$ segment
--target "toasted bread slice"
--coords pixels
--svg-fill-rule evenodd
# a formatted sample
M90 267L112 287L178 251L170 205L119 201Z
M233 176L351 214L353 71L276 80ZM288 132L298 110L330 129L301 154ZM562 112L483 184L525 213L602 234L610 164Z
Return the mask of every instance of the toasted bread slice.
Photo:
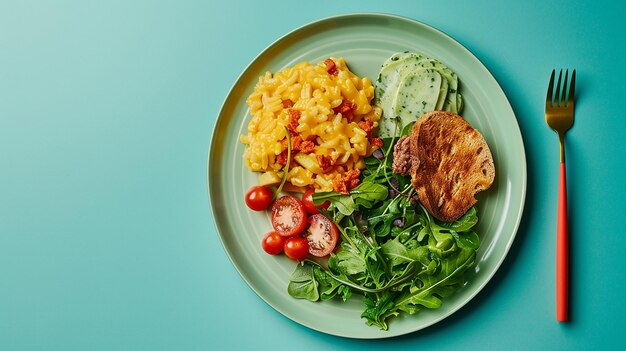
M413 164L411 170L412 183L416 190L419 200L435 218L448 222L457 220L476 203L475 194L490 187L495 177L495 169L491 152L482 135L460 116L449 112L441 111L434 111L422 115L416 122L410 136L410 151L413 156Z

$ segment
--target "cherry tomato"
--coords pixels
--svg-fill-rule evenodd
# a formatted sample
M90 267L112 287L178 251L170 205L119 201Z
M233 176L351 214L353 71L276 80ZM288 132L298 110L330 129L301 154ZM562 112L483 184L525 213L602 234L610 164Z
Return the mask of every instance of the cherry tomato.
M285 241L285 237L284 237L273 231L271 231L264 236L262 240L262 247L266 253L272 255L276 255L282 252L284 245Z
M271 219L272 225L275 231L282 236L288 237L298 235L305 229L307 222L307 218L304 206L300 200L290 195L286 195L281 197L274 202Z
M319 208L326 208L330 205L330 201L325 201L322 205L318 206L315 205L312 198L315 191L314 189L309 189L303 194L302 198L302 202L305 207L306 211L311 214L316 214L320 213L318 209Z
M273 195L272 191L268 188L264 186L255 186L250 188L246 194L245 199L246 205L251 209L255 211L263 211L268 208L272 201Z
M335 248L339 237L337 228L333 222L322 214L314 214L309 219L309 228L304 232L303 236L308 241L309 253L318 257L323 257L331 253Z
M285 241L284 247L284 251L287 256L292 259L297 261L301 261L308 257L309 251L309 247L307 239L297 236L289 238Z

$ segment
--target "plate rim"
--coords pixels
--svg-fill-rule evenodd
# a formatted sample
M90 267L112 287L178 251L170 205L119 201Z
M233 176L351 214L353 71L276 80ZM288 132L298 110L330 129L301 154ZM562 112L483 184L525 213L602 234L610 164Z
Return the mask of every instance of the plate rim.
M279 37L264 48L247 64L234 81L220 106L213 127L210 131L209 146L206 165L206 173L208 201L217 235L224 250L232 265L249 288L268 305L283 316L302 326L330 335L356 339L380 339L394 337L408 334L423 330L436 324L454 314L477 296L493 278L505 260L508 255L517 235L524 213L527 193L528 173L526 152L523 138L516 115L506 94L489 69L465 46L443 31L419 20L399 15L381 12L354 12L329 16L310 21L293 29ZM486 71L487 77L495 86L506 102L506 106L513 118L511 122L516 126L514 130L519 137L520 147L519 151L521 159L517 161L520 166L521 181L520 198L518 204L519 208L515 215L515 219L509 239L504 246L503 253L495 263L493 268L482 282L461 302L456 306L424 326L399 333L394 333L390 330L386 331L388 335L362 336L350 335L328 331L302 322L293 318L282 311L268 300L262 292L257 289L242 271L240 266L226 247L218 221L219 216L212 200L210 163L216 146L215 134L223 118L224 110L236 87L249 70L269 51L296 34L320 23L358 17L379 19L383 18L407 23L443 37L449 42L465 52L466 56Z

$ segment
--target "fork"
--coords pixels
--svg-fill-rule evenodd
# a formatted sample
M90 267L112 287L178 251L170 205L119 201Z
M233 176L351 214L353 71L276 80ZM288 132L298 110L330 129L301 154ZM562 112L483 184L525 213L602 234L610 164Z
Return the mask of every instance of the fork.
M547 125L558 134L560 145L560 167L557 220L556 261L556 320L565 323L568 319L568 287L569 283L568 240L567 197L565 156L564 139L566 131L570 129L574 123L575 87L575 80L576 70L572 72L569 91L565 92L568 82L568 70L566 70L564 80L562 81L562 70L560 70L555 90L554 88L555 70L553 70L550 79L547 94L545 112ZM562 82L563 90L560 90Z

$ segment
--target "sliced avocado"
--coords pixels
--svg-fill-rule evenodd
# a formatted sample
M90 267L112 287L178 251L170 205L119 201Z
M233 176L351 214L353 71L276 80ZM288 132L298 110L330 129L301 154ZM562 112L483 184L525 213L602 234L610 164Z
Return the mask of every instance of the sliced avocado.
M458 78L456 74L446 66L437 60L433 59L427 60L422 60L419 65L424 68L429 68L437 70L448 82L448 93L446 97L445 101L443 105L443 109L454 113L458 113L457 102Z
M459 113L462 106L462 99L458 91L458 79L455 73L442 63L436 60L423 55L411 52L400 52L392 55L383 64L376 83L375 89L376 103L383 109L383 116L379 124L380 128L379 133L380 137L389 137L398 134L403 127L417 118L423 113L435 110L445 110L455 113ZM437 92L433 91L436 86ZM431 78L431 82L426 81Z

